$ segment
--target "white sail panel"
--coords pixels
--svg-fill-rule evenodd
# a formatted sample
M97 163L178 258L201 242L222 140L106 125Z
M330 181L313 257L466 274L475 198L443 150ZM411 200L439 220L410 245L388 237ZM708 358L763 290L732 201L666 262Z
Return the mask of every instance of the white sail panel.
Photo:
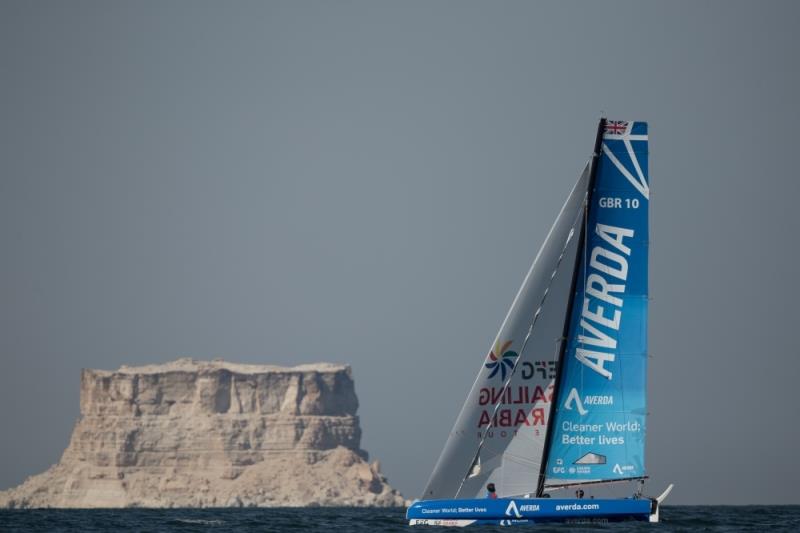
M479 496L488 482L495 483L499 497L535 493L543 459L543 448L550 411L556 366L568 303L584 201L588 185L589 169L588 164L566 201L521 286L470 391L425 489L422 499L470 498Z

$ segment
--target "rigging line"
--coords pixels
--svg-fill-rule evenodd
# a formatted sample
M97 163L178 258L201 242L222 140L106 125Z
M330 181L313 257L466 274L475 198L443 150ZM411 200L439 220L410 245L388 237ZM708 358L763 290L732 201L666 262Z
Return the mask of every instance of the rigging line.
M583 223L584 240L583 247L583 259L582 264L583 268L582 291L581 297L585 299L586 297L586 285L588 277L589 243L590 236L589 235L589 206L587 205ZM580 383L581 391L585 390L585 365L580 366ZM581 319L576 327L580 329L580 334L576 335L576 348L581 334L585 334L586 328L583 327ZM568 318L571 322L572 317Z
M535 312L528 330L513 366L511 369L508 377L501 388L500 398L502 398L508 388L523 355L526 346L532 334L535 325L542 311L542 309L569 245L574 235L574 229L578 221L582 216L586 204L587 192L577 211L576 215L570 227L570 231L559 256L549 282L543 293L542 298ZM486 428L483 432L481 440L466 473L463 477L454 498L458 498L464 484L469 477L478 459L487 437L488 432L493 426L493 422L502 402L498 401L494 408L492 415Z

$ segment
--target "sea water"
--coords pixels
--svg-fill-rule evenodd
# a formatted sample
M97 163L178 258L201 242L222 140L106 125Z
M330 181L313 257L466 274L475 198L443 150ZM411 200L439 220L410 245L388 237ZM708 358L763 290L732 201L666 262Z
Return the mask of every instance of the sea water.
M315 531L330 533L362 532L431 531L508 531L508 528L480 527L464 529L408 527L404 519L405 509L353 508L316 508L226 509L162 509L74 510L0 510L0 532L33 531L83 532L125 530L155 532L165 531L214 533L252 531L256 532ZM661 524L630 522L586 526L554 525L520 526L517 530L531 528L538 532L590 531L595 532L637 531L648 532L695 531L718 532L750 531L757 532L800 531L800 506L664 506L661 511Z

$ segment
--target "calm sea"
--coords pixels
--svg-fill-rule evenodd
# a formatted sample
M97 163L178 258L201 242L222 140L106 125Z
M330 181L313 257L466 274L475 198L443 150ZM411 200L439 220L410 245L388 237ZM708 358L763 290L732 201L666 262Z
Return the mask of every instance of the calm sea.
M192 509L152 510L136 509L114 510L0 510L0 532L29 531L83 532L121 530L154 532L165 531L192 532L229 532L256 531L260 532L315 531L330 533L358 532L433 531L448 531L444 528L411 528L405 525L403 509L333 508L285 509ZM533 526L538 532L549 531L646 531L650 532L685 531L729 532L736 531L793 531L800 531L800 506L665 506L662 510L662 523L654 524L632 522L581 527L545 525ZM479 527L452 531L501 531L499 527Z

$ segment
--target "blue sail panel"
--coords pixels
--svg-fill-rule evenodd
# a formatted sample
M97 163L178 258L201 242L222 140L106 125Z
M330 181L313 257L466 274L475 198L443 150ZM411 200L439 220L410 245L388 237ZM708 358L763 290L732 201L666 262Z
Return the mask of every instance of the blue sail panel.
M644 476L645 461L648 265L648 221L649 191L647 123L641 122L606 121L585 228L585 247L580 253L566 347L561 365L546 472L546 485L550 486L588 481L623 479Z

